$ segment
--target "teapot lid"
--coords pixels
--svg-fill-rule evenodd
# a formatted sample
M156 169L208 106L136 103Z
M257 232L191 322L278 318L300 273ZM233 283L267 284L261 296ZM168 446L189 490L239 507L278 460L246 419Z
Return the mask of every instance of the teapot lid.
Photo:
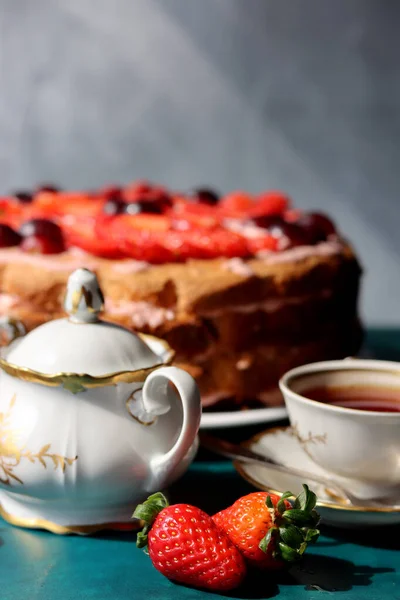
M17 339L8 347L6 358L0 360L0 366L11 374L24 379L43 383L48 380L52 386L61 383L68 388L65 382L69 380L71 391L78 391L85 387L93 387L123 381L143 381L148 371L167 363L172 359L173 352L165 342L154 337L135 333L123 327L100 319L99 314L103 308L104 299L96 275L87 269L81 268L71 274L68 281L64 307L69 317L48 322L35 329L25 336Z

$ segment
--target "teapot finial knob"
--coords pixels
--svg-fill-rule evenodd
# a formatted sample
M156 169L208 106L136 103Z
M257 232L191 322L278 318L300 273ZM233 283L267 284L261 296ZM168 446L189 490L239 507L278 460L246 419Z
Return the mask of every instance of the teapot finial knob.
M85 268L81 268L76 270L69 276L64 304L64 308L70 317L70 320L81 323L92 323L98 321L98 314L103 310L104 298L95 273Z

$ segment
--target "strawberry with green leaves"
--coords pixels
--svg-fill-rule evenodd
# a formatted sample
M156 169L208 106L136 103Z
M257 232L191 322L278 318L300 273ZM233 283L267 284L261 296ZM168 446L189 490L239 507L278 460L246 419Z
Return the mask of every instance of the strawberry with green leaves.
M287 563L291 563L300 559L304 553L308 544L316 541L319 535L318 525L319 521L319 516L315 510L316 496L304 483L302 493L292 502L287 501L293 494L289 491L280 496L264 492L258 492L252 493L239 499L230 507L214 515L214 521L228 536L245 558L249 566L270 570L280 569Z
M219 529L211 517L198 508L187 504L178 504L170 506L163 493L155 493L144 502L136 507L133 517L142 521L146 524L137 537L137 546L147 551L155 568L169 579L188 585L216 591L226 591L239 587L246 574L246 566L243 557L225 533Z

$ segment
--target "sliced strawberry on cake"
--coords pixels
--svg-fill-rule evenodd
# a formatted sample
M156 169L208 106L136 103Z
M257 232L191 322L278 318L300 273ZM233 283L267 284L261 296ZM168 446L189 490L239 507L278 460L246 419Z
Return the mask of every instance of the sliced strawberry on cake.
M65 238L67 247L76 247L96 256L112 259L122 258L123 255L120 249L120 244L111 236L107 236L106 233L108 223L105 218L95 220L93 217L88 217L68 216L61 220L61 225Z

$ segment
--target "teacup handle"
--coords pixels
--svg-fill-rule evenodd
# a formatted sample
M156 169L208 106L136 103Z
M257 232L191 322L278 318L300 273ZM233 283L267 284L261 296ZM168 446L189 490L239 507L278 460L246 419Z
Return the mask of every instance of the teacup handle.
M168 408L168 395L166 391L166 383L171 382L176 388L182 403L183 413L182 426L178 438L172 448L164 454L158 454L151 460L151 469L155 486L160 476L168 473L183 460L193 443L199 428L201 415L201 403L199 391L196 383L192 376L185 371L176 367L162 367L152 372L145 381L142 392L143 401L146 411L155 414L164 414Z

